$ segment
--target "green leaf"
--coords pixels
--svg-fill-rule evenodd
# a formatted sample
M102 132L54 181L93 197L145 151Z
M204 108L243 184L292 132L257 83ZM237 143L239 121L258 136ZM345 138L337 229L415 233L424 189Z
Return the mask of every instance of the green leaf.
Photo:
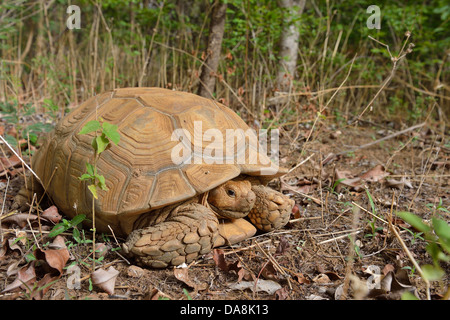
M409 212L403 211L400 212L395 212L397 213L395 214L415 228L422 232L428 232L432 229L431 228L423 222L421 218Z
M62 223L60 223L55 225L48 235L48 236L52 238L55 237L60 234L67 230L66 226Z
M446 242L449 241L450 243L450 226L443 220L435 218L432 218L432 224L436 234L437 235L441 238L446 240Z
M102 136L97 136L95 139L96 144L96 148L97 154L99 154L103 152L107 147L109 143L109 139L105 136L105 134L100 135Z
M84 126L79 133L80 134L87 134L98 130L101 129L100 122L96 120L92 120L92 121L87 122Z
M449 257L442 251L439 245L435 242L430 242L426 247L426 251L429 253L435 263L436 262L440 260L443 261L449 261Z
M80 233L78 229L76 228L74 228L73 231L72 235L74 239L77 243L80 243L81 241Z
M97 199L98 199L97 191L97 187L93 184L92 184L88 186L88 188L91 192L96 200Z
M445 273L440 267L431 265L423 265L422 268L423 274L426 279L430 281L434 281L441 280Z
M36 259L36 258L33 253L28 253L25 257L26 261L28 262L35 261Z
M95 173L96 170L95 170L94 166L87 162L86 161L86 165L87 173L92 177L94 177Z
M94 177L89 174L84 174L80 177L78 178L82 181L93 179L93 178Z
M120 135L118 132L118 126L113 124L107 123L109 122L105 122L102 124L103 132L113 143L117 145L119 143L120 139Z
M376 214L376 210L374 202L371 195L368 190L369 189L365 189L367 195L369 200L370 206L371 204L372 213L375 214Z
M106 186L105 179L103 175L100 175L96 174L95 176L98 180L98 186L103 190L107 191L109 190Z
M70 225L74 227L81 223L82 222L86 219L86 215L82 214L80 214L76 216L71 220Z

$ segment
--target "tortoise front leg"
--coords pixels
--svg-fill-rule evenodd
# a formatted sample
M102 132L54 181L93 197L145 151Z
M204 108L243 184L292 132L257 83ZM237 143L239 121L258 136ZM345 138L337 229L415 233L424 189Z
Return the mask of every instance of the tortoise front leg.
M295 201L279 192L267 187L260 185L252 185L252 190L256 195L256 202L248 217L253 224L259 229L265 231L270 231L281 228L286 225L289 220L292 209L295 204Z
M137 228L129 236L123 248L126 253L134 256L138 263L155 268L164 268L170 266L175 266L185 263L189 263L199 256L207 253L211 251L219 235L218 226L218 221L214 213L207 208L197 203L192 202L166 208L164 208L158 211L149 213L137 221Z

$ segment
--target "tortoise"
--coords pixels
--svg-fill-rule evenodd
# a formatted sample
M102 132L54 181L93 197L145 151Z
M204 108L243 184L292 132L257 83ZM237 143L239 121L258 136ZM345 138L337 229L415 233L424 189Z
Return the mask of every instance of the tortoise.
M32 161L34 170L41 182L26 185L40 185L41 193L43 187L55 205L69 218L82 213L92 218L92 195L87 186L87 182L78 179L86 170L86 162L92 163L95 156L91 143L94 133L86 135L77 134L88 121L99 119L117 125L121 137L120 142L101 153L97 160L98 173L104 175L108 191L100 190L94 202L95 208L96 231L109 233L111 228L116 235L127 239L122 246L125 253L135 258L137 264L157 268L163 268L189 262L219 246L236 243L253 236L257 230L268 231L281 228L288 222L294 203L289 197L268 187L267 182L288 172L283 168L270 169L274 167L267 155L254 146L256 136L247 135L249 127L237 114L223 104L189 93L159 88L119 88L94 96L72 111L61 120L33 156ZM217 140L205 146L201 143L209 133L227 135L227 131L234 133L230 142ZM30 190L23 189L16 197L16 203L22 206Z

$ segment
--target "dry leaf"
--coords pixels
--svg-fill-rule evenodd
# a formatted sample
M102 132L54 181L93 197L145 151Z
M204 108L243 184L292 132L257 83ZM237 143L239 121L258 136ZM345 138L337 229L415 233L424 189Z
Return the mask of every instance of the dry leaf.
M174 274L176 278L195 290L195 291L204 290L208 288L208 284L206 283L202 283L198 284L191 280L188 273L188 269L186 268L174 268Z
M6 169L15 167L21 164L21 160L15 155L13 155L8 158L2 157L1 156L0 160L2 164L2 167L6 168Z
M95 257L98 258L106 256L106 255L108 252L108 246L104 243L96 243L95 248Z
M325 274L321 274L317 275L317 276L313 278L313 282L317 283L322 284L330 283L331 281L329 277Z
M278 300L286 300L289 296L289 294L287 288L286 289L285 287L280 289L275 292L275 299Z
M160 300L160 298L169 298L156 288L152 288L154 289L148 291L144 296L143 299L146 300Z
M39 274L44 274L42 278L39 280L35 286L38 289L32 292L31 297L35 299L42 299L43 295L51 288L49 284L59 279L63 273L63 269L65 266L70 256L65 244L64 238L61 236L57 236L53 242L49 247L57 248L59 249L49 249L45 250L37 249L34 251L34 255L40 263L38 268L39 270Z
M10 224L15 224L22 228L28 225L27 219L28 220L33 221L37 219L37 216L33 214L23 213L17 213L2 219L2 225L3 223Z
M279 255L283 255L288 249L289 251L290 245L286 237L285 236L281 236L280 241L276 250L275 254L274 254L275 256Z
M213 252L213 259L215 262L216 266L217 266L223 271L227 272L231 271L235 271L237 273L238 277L238 282L242 280L243 279L250 280L254 278L253 275L242 266L239 260L237 260L234 262L226 262L223 250L219 249L214 249Z
M229 265L226 261L224 255L224 251L221 249L214 249L213 252L213 259L215 262L216 266L217 266L223 271L228 272L229 270Z
M64 267L68 260L70 255L65 245L65 239L61 236L57 236L53 242L52 245L53 248L61 248L59 249L51 249L43 250L39 249L35 250L34 254L37 260L44 260L52 270L50 270L51 273L58 277L62 275Z
M392 264L386 264L382 271L384 275L385 275L390 272L392 272L396 269L395 268Z
M94 285L103 290L111 296L114 292L115 284L117 276L119 275L119 271L118 271L112 266L111 266L107 269L109 270L99 269L93 272L91 278Z
M386 181L386 185L389 187L400 189L404 188L405 186L409 188L413 188L412 184L403 177L402 178L399 182L399 180L390 179Z
M358 177L362 179L362 180L374 182L377 182L389 175L389 172L386 172L384 166L383 166L379 164L362 175Z
M61 220L62 216L59 213L57 207L53 205L45 210L44 211L41 215L41 217L46 219L56 224L57 223Z
M357 191L361 191L363 188L361 178L357 177L358 178L351 178L351 173L348 171L341 171L337 169L335 169L335 181L338 182L335 188L337 192L339 192L343 186L347 187L351 190Z
M282 288L280 284L274 281L270 280L257 279L256 286L254 281L245 281L237 282L233 284L230 285L229 288L235 290L242 290L249 289L255 292L259 292L263 291L269 294L273 294L278 290Z
M27 289L27 285L28 287L32 286L32 283L36 280L36 276L34 264L34 261L24 266L19 270L17 274L17 278L10 284L6 286L4 290L2 292L14 291L15 290L19 288L22 289Z
M312 281L308 277L301 273L295 273L294 279L295 277L297 281L300 284L310 284L311 282Z
M137 266L132 265L128 268L127 272L128 276L136 278L139 278L143 276L145 271L141 268Z
M277 280L277 273L271 261L269 261L264 267L262 271L261 272L262 277L268 280Z

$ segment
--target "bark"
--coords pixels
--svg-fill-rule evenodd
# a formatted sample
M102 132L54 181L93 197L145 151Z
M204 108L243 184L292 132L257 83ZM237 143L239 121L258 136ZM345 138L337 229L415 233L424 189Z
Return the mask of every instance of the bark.
M299 41L300 32L293 18L295 18L302 14L305 6L306 0L279 0L279 5L286 10L287 17L281 37L280 42L279 65L279 69L277 75L277 87L282 91L288 90L291 83L295 76L295 72L297 64Z
M217 71L220 59L222 42L225 26L227 4L222 0L217 0L214 2L210 25L210 30L208 42L207 55L205 62L202 68L200 79L200 85L197 93L201 96L211 98L213 93L216 79Z

